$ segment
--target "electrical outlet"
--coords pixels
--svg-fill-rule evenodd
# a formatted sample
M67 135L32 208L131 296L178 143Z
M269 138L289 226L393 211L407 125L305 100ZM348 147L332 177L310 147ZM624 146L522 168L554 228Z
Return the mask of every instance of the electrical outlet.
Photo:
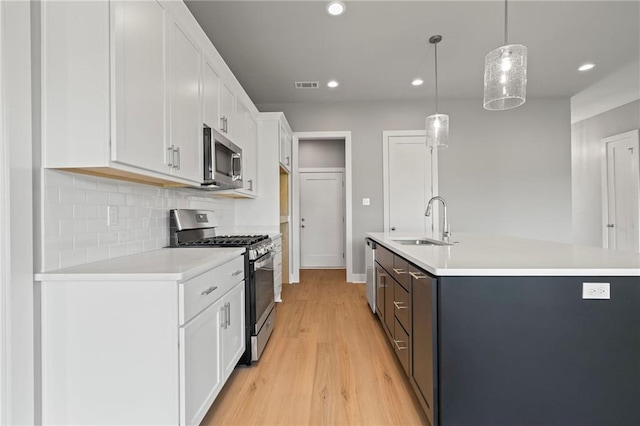
M363 198L362 201L362 205L365 206L369 206L370 204L370 199L368 198Z
M108 206L108 226L114 226L118 225L118 210L117 206Z
M610 283L607 283L583 282L582 299L610 299Z

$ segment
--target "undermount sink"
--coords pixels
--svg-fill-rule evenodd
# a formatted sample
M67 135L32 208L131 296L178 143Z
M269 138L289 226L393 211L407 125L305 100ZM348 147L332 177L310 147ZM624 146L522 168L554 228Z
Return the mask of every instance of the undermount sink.
M441 241L439 240L435 240L427 238L404 238L402 239L392 239L392 241L402 245L416 245L439 246L449 246L455 243Z

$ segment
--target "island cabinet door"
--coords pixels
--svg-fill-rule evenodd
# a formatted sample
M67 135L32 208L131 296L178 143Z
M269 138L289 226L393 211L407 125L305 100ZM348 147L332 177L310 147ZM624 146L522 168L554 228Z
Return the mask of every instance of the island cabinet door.
M412 364L410 381L432 426L438 424L436 409L437 403L435 399L436 395L434 391L436 384L437 359L435 346L436 338L436 302L437 280L423 271L412 266L410 270L412 285L412 342L410 346L412 353L411 360Z

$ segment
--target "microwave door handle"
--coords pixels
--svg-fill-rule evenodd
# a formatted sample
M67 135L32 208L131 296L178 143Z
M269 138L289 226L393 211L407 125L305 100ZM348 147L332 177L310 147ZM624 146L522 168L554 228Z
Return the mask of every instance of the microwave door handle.
M241 174L236 174L236 169L235 164L236 166L236 159L240 164L241 156L241 155L237 153L233 153L231 157L231 158L232 180L235 181L241 179Z

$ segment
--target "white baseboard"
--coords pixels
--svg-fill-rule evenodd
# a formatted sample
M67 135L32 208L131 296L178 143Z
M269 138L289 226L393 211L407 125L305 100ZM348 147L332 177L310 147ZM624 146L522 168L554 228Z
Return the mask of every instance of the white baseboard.
M366 281L366 274L351 274L351 275L347 277L347 282L350 283L365 283Z

